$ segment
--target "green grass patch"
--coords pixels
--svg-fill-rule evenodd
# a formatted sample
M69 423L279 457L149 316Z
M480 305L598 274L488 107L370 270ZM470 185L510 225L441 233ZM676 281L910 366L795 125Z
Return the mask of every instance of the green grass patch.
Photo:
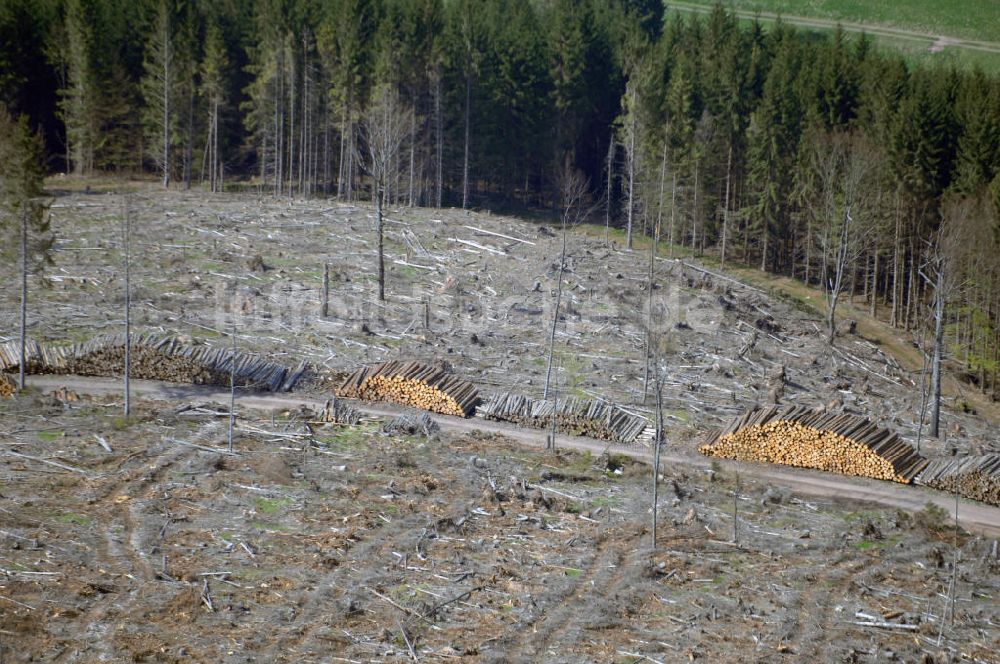
M909 0L905 2L858 0L814 0L804 3L793 0L724 0L725 9L736 12L740 24L745 27L751 24L758 12L761 24L768 29L780 14L786 23L794 25L798 31L829 35L834 31L837 23L843 24L845 31L854 39L863 30L878 48L898 52L912 64L971 69L978 66L985 71L1000 72L1000 53L979 49L995 46L998 38L996 28L1000 23L1000 2L977 3L974 11L954 0ZM685 0L670 3L671 14L677 10L686 18L693 14L707 14L717 0ZM960 43L942 44L943 48L931 50L940 35L955 39ZM962 44L961 40L988 42L982 45Z
M358 448L367 444L368 439L370 435L374 434L377 429L378 425L373 423L350 427L339 427L328 433L321 436L316 436L318 441L338 450L349 450Z
M294 502L289 498L266 498L262 497L255 500L256 509L260 514L273 515L279 513Z
M93 519L84 515L71 512L65 512L61 513L54 513L50 516L55 522L68 525L90 526L93 522Z
M43 442L53 442L64 436L64 432L60 431L41 431L37 433L38 439Z

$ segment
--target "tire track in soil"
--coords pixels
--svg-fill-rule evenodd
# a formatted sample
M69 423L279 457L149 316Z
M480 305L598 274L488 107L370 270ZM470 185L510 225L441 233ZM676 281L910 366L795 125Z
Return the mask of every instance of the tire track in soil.
M131 497L137 495L143 488L161 480L173 466L194 454L195 450L184 448L175 448L158 457L152 468L146 463L148 454L143 456L139 466L126 470L123 475L96 491L95 503L111 503L109 510L113 516L102 524L100 536L94 539L96 552L91 564L97 567L108 565L112 560L124 558L132 570L138 570L141 576L135 581L142 584L155 580L156 574L151 564L141 553L141 533L136 526L137 520L132 513L133 505ZM84 636L79 640L74 640L73 646L81 640L91 647L98 647L101 659L113 658L113 654L106 651L108 626L106 619L111 609L121 601L120 592L100 592L95 595L95 601L91 607L81 614L77 622L81 629L73 631ZM81 652L76 648L68 647L52 661L58 664L78 660L77 655L87 655L88 651ZM114 504L117 496L129 496L130 500L122 504ZM122 536L116 536L114 530L116 525L122 525ZM123 472L119 467L118 474Z
M584 574L578 577L568 593L558 593L559 597L553 597L553 604L540 616L523 625L507 638L516 644L513 650L506 653L506 661L517 662L532 662L544 660L551 648L558 646L561 640L571 631L579 631L585 628L575 623L582 619L580 607L594 606L593 597L608 597L621 587L625 569L632 563L625 564L626 557L624 552L634 538L619 539L611 532L604 534ZM526 630L530 625L532 634L541 635L532 639Z
M419 530L427 525L427 516L418 514L405 518L397 518L366 534L366 538L349 549L349 556L315 584L315 588L299 601L301 606L291 626L277 630L269 649L261 653L260 661L302 661L301 654L295 652L295 648L306 648L315 642L315 648L309 648L321 652L329 649L329 642L312 641L314 633L328 624L324 617L335 618L341 612L335 602L351 592L366 600L382 601L362 589L358 582L358 566L363 576L367 571L374 578L388 573L374 565L388 560L387 555L382 555L383 550L403 550L407 547L394 546L400 538Z
M796 657L804 661L814 657L816 661L824 661L831 653L825 647L831 635L830 628L833 621L834 608L831 604L831 599L839 595L850 585L855 573L864 563L854 563L844 568L842 560L833 563L833 568L815 580L807 582L806 589L799 595L798 610L793 623L794 629L788 637L783 639L784 643L797 644Z

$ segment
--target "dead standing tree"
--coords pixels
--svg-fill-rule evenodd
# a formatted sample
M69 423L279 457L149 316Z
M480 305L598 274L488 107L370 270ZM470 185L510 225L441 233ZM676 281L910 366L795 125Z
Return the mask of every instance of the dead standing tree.
M955 290L959 287L956 268L961 259L961 252L965 249L961 230L968 219L976 213L974 199L954 198L946 201L942 214L941 224L933 240L927 261L920 271L921 278L934 289L931 316L934 326L931 365L930 414L930 435L935 438L939 437L942 369L944 351L944 332L947 304ZM921 411L921 429L923 420Z
M377 87L362 124L366 149L359 157L373 181L373 195L375 204L378 263L378 301L385 301L384 234L383 210L388 184L395 180L399 164L397 158L409 131L409 110L403 107L393 86L384 84Z
M876 156L864 136L848 133L836 133L817 143L814 155L820 191L821 213L824 224L820 241L825 255L832 260L824 283L827 293L827 342L833 345L836 335L836 311L847 280L859 256L865 252L870 239L872 225L864 219L870 212L870 196L873 192L869 181L875 168Z
M132 224L130 196L126 194L122 199L121 240L122 244L122 255L124 264L125 314L125 332L123 377L124 381L124 414L126 418L130 415L130 381L131 359L131 328L130 307L131 303L130 274L130 260L131 228Z
M546 376L543 392L543 399L548 399L553 363L556 329L558 324L562 293L562 283L566 265L567 239L567 230L589 216L591 209L585 208L584 203L589 184L581 172L572 168L568 159L560 173L560 192L562 200L561 226L562 230L562 244L557 274L556 299L550 331Z

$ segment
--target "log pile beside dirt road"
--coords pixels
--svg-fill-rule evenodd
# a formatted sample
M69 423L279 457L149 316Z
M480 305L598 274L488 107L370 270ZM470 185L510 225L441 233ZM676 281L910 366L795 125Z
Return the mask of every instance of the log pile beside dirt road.
M523 426L542 429L550 429L555 415L557 431L568 435L579 435L626 444L643 442L643 435L649 427L649 423L645 418L626 412L614 404L600 400L585 400L572 397L555 401L547 400L533 400L523 395L509 392L496 394L488 403L479 409L479 413L488 420L511 422Z
M957 457L935 460L930 462L917 479L917 483L951 493L955 493L974 500L1000 506L1000 454Z
M246 353L233 353L229 349L190 345L172 337L138 334L131 338L131 378L194 384L228 385L234 361L236 385L278 392L290 390L307 370L304 364L292 369ZM64 346L51 346L29 341L26 347L27 373L116 377L124 374L125 335L100 335L84 343ZM20 364L20 343L9 342L0 346L0 371L14 371Z
M699 450L707 456L749 461L755 461L815 469L910 484L928 463L916 451L892 431L880 428L866 419L854 415L830 413L801 407L791 406L783 408L754 409L735 419L725 428L715 433Z
M0 398L11 398L16 392L16 384L13 379L2 373L0 373Z
M396 403L434 412L461 417L469 417L474 413L480 399L478 389L473 383L451 375L440 367L414 362L391 361L386 363L360 369L349 375L335 391L337 397L354 398L369 401Z

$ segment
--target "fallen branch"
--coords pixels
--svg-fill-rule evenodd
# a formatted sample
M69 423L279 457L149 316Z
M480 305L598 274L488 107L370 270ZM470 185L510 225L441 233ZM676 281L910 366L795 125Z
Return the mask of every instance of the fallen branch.
M225 449L215 448L185 441L178 439L168 438L167 441L205 451L231 456L239 456L239 454L235 452L231 452Z
M418 662L419 659L414 649L414 647L405 629L401 623L397 619L397 624L403 637L405 643L409 651L409 653L414 662Z
M95 434L95 438L97 443L104 449L109 453L113 453L113 450L110 445L105 438L99 435Z
M32 611L36 610L35 608L27 604L18 601L6 596L0 595L0 599L6 600L12 603Z
M919 629L919 625L891 623L880 621L854 621L853 624L859 626L894 629L901 629L911 631L915 631Z
M617 654L629 657L634 657L657 664L666 664L659 660L654 659L648 656L638 653L629 652L621 650L617 650Z
M462 593L452 598L438 604L424 613L422 617L426 618L435 615L439 610L450 604L461 600L482 589L482 586L477 586Z
M87 471L73 466L45 459L8 450L7 454L11 456L27 459L56 467L65 470L78 473L86 477L90 478L92 474Z
M476 232L498 237L534 246L536 243L526 240L479 228L467 225L464 225L465 228Z
M390 598L369 587L364 588L377 597L387 602L393 606L427 623L434 629L440 629L430 620L414 610L399 604Z

